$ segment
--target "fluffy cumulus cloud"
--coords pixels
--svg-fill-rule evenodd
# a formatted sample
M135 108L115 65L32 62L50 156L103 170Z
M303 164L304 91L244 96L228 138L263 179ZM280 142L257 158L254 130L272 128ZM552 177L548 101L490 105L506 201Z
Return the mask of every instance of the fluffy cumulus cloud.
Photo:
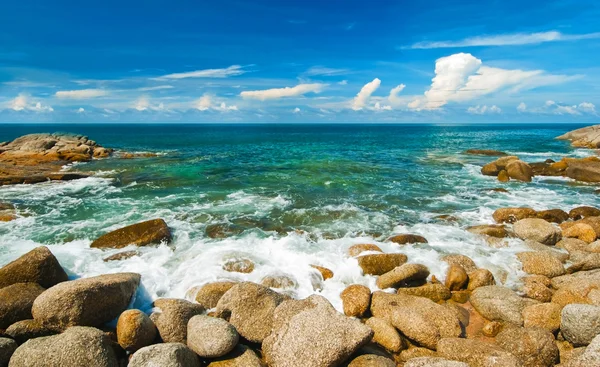
M54 95L58 98L73 99L86 99L106 96L110 93L108 91L100 89L84 89L80 90L57 91Z
M493 93L503 90L514 92L531 89L542 86L563 83L574 79L580 76L552 75L540 70L527 71L518 69L506 69L484 66L481 60L468 53L458 53L436 60L435 76L429 89L420 97L416 98L408 104L409 109L424 110L436 109L452 102L465 102Z
M215 102L212 96L208 94L204 94L204 95L194 102L194 108L200 111L207 111L212 110L221 112L234 111L238 111L237 106L233 105L228 105L223 101L219 102Z
M406 86L404 84L400 84L392 89L390 92L388 99L391 105L396 106L404 103L404 99L399 96L399 94L403 91Z
M375 78L374 80L364 85L356 96L352 102L352 110L362 110L366 106L372 94L379 88L381 84L381 79Z
M198 78L225 78L244 74L247 70L244 70L242 66L238 65L233 65L227 68L213 69L208 69L179 73L175 73L162 76L155 79L175 79Z
M261 100L261 101L278 99L288 97L295 97L310 93L319 93L328 85L321 83L312 83L310 84L300 84L293 87L276 88L263 90L245 91L241 92L240 96L246 99L252 99Z
M484 114L500 114L502 111L498 106L494 105L490 106L484 105L476 105L478 106L469 107L467 110L468 113L473 114L483 115Z
M594 104L589 102L583 102L571 105L562 103L558 103L552 100L548 100L541 106L529 108L525 103L521 102L517 107L517 111L521 113L543 114L566 115L597 115L596 109Z
M13 99L7 102L4 106L5 109L11 110L19 112L36 112L40 113L45 112L52 112L55 110L50 106L46 105L39 101L32 100L28 95L20 94Z

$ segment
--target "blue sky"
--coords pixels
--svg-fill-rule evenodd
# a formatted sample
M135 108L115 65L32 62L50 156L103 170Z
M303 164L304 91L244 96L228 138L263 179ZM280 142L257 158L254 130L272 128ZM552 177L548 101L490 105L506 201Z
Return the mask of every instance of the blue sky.
M600 5L595 1L431 1L427 2L375 0L193 1L52 1L30 0L5 2L0 13L0 122L42 121L65 122L394 122L600 122Z

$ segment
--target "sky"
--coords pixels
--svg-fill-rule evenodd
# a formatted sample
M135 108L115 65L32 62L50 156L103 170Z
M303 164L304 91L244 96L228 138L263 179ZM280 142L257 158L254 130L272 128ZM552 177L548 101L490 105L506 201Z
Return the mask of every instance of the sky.
M0 122L414 122L443 123L528 122L560 122L589 123L600 122L600 8L598 1L481 0L477 1L305 0L101 1L25 0L5 2L0 13Z

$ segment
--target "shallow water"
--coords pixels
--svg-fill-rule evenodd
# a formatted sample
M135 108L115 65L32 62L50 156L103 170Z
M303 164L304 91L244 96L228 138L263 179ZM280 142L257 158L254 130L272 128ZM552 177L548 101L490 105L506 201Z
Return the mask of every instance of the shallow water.
M347 285L358 282L376 290L374 277L362 276L356 261L345 254L348 247L358 243L376 243L386 252L403 252L413 262L426 264L438 279L444 279L446 265L438 259L447 253L460 253L472 257L478 266L489 268L498 280L506 278L506 285L514 287L521 272L514 254L524 249L519 240L511 240L509 248L491 249L484 240L463 230L466 226L493 222L491 215L495 209L508 206L528 206L538 209L560 208L567 210L579 205L600 206L595 186L560 178L538 177L531 183L498 183L495 178L480 175L481 166L495 158L461 154L468 148L498 149L519 156L527 162L593 155L594 151L570 148L567 142L552 139L578 125L513 125L471 126L395 125L135 125L0 125L0 141L35 132L70 132L89 136L103 145L127 152L159 152L158 157L130 159L108 158L65 168L95 172L94 177L68 182L0 187L0 202L12 202L19 210L20 218L0 225L0 266L41 244L49 246L73 278L122 271L141 272L144 289L138 296L137 306L144 307L156 297L185 297L188 288L219 279L243 279L258 282L268 274L289 274L300 284L295 294L300 298L316 292L313 287L315 272L310 263L332 268L336 276L324 282L321 293L340 308L339 292ZM123 249L105 251L88 248L92 240L110 230L157 216L165 219L175 234L172 246L142 247L140 257L106 263L102 259ZM249 274L227 273L220 266L231 257L247 257L256 263L256 270ZM391 234L406 232L424 235L430 244L404 247L383 242ZM226 239L211 239L204 233L208 224L228 223L235 233ZM459 218L457 223L439 223L433 217L447 213ZM502 185L509 193L485 191Z

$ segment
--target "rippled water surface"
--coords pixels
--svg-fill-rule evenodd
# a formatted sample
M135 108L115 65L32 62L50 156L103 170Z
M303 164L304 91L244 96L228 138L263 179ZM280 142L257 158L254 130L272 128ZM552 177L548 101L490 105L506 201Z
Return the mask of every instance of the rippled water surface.
M514 254L524 249L519 240L512 240L508 248L495 249L463 229L467 226L492 222L491 213L498 207L527 205L537 209L560 208L566 210L578 205L600 205L595 186L560 178L536 177L533 183L498 183L495 178L480 175L481 166L495 158L461 154L468 148L499 149L529 162L595 154L588 150L575 150L552 138L580 126L567 125L438 126L426 125L14 125L0 125L0 141L35 132L68 132L87 135L103 145L130 152L155 152L157 157L129 159L108 158L66 168L94 172L95 176L77 181L0 187L0 202L12 202L20 212L17 220L0 224L0 266L40 244L49 246L73 277L121 271L140 271L146 294L138 298L141 304L160 296L184 297L188 288L218 279L245 279L258 282L266 275L285 274L294 277L299 284L296 294L301 298L315 292L313 285L315 272L310 263L332 268L336 276L324 282L321 293L339 307L339 293L347 284L360 283L375 289L374 277L362 276L356 260L346 256L347 247L357 243L377 243L386 252L405 252L411 261L426 264L438 278L443 279L446 267L438 258L446 253L461 253L472 257L479 266L486 267L513 286L521 272ZM176 237L171 245L141 248L141 256L105 263L102 258L124 250L105 251L88 248L92 240L110 230L157 216L165 219ZM390 234L408 232L425 235L430 244L404 247L383 242ZM251 274L227 273L221 267L225 260L237 257L251 259L257 265ZM206 229L218 224L230 233L222 239L207 237ZM440 214L452 214L458 221L447 224L434 219ZM503 186L509 193L488 191Z

